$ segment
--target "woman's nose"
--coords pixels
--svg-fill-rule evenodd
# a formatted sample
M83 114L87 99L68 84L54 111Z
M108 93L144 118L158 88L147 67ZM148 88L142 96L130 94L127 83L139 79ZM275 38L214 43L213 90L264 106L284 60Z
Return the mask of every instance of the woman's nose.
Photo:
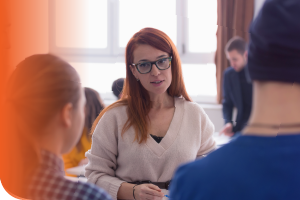
M151 73L151 75L156 76L158 76L160 73L160 71L154 63L152 66Z

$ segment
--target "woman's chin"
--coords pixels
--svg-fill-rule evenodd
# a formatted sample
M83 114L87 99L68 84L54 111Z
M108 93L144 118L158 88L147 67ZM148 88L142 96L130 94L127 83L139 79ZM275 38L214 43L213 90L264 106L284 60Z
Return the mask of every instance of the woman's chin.
M152 96L158 96L162 95L167 94L167 89L166 88L164 89L156 90L148 91L151 97Z

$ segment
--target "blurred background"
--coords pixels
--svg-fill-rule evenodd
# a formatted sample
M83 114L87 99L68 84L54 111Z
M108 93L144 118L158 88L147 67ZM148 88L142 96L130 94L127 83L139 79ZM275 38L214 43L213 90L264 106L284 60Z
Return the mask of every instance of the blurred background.
M50 2L49 17L50 39L49 43L50 51L63 57L71 63L80 74L84 86L96 89L107 104L115 100L111 90L111 83L118 78L125 77L125 59L124 54L127 43L134 33L145 27L151 27L159 29L165 32L173 41L177 47L181 56L184 78L188 93L196 100L200 102L216 103L216 84L214 60L214 56L216 49L217 13L217 1L215 0L142 0L74 0L55 0Z
M222 73L229 66L224 51L224 46L232 36L238 35L247 39L249 24L265 0L122 0L28 0L24 1L16 0L10 0L5 11L4 31L7 43L3 43L5 50L1 57L9 58L8 63L11 70L23 59L30 55L38 53L53 53L65 59L76 69L81 78L83 87L90 87L99 92L104 104L108 105L117 100L113 94L111 88L113 81L119 78L125 78L125 58L124 53L127 42L134 33L145 27L151 27L159 29L169 35L175 44L180 54L185 83L188 92L192 99L203 107L213 122L218 132L223 125L221 98L222 100Z
M222 108L221 102L222 96L222 73L228 66L228 62L224 52L224 46L231 37L238 35L247 40L249 24L256 15L265 0L25 0L2 0L0 4L0 71L0 95L4 92L5 88L4 84L9 74L14 70L16 65L25 58L33 54L53 53L65 59L76 69L81 78L83 87L89 87L95 89L100 95L106 106L117 100L111 89L113 81L119 78L125 78L124 50L129 39L134 33L145 27L153 27L161 30L168 34L176 45L181 58L185 84L191 98L202 106L214 124L217 132L223 127ZM4 190L0 186L0 199L13 199Z
M202 106L215 126L215 131L219 132L225 124L222 115L222 76L224 71L229 65L223 48L230 38L237 35L248 41L248 31L249 25L258 12L265 0L24 0L2 0L0 4L0 51L0 84L0 95L4 90L5 75L10 73L20 61L33 54L46 53L52 53L61 57L71 64L79 73L83 86L95 89L100 95L106 106L117 100L112 91L112 84L116 79L125 78L125 46L134 33L145 27L152 27L164 31L174 42L180 55L185 83L187 91L193 100ZM4 190L0 186L0 199L13 199ZM232 118L236 119L236 109Z

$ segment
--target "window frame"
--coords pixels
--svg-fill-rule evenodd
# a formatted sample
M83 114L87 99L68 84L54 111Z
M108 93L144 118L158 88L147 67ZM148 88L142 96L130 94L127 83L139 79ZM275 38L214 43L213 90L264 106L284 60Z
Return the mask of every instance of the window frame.
M89 62L96 63L108 63L125 62L125 48L119 47L119 0L107 0L108 11L107 16L108 21L107 26L107 48L103 49L73 48L63 48L55 45L56 38L55 29L56 26L55 21L55 5L56 0L49 0L49 52L59 56L69 62L76 62L85 63ZM177 28L177 49L179 53L182 64L201 64L214 63L215 52L195 53L189 51L188 44L188 30L187 0L176 0ZM216 96L199 95L197 96L191 96L194 101L198 102L213 103L213 104L217 103Z
M56 0L50 0L48 1L49 5L49 48L50 52L59 55L71 56L71 57L75 56L82 57L103 56L107 56L111 55L113 38L111 34L112 26L109 22L107 25L108 25L107 30L107 47L105 48L76 48L58 47L56 44L56 17L55 12L56 4ZM111 12L112 8L110 2L110 0L107 0L107 8L108 6L107 18L108 22L113 20L112 19L112 14Z

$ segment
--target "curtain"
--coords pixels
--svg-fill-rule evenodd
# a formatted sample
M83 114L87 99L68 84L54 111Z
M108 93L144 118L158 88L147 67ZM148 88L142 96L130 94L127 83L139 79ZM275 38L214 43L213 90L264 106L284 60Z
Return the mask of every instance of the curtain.
M234 36L239 36L243 38L247 41L249 41L249 34L248 32L249 26L253 18L254 10L254 0L217 0L217 12L218 16L217 21L218 27L216 35L217 37L217 48L215 56L216 71L217 89L217 102L220 103L222 102L222 97L223 73L225 69L230 65L226 57L225 52L225 47L228 41Z

